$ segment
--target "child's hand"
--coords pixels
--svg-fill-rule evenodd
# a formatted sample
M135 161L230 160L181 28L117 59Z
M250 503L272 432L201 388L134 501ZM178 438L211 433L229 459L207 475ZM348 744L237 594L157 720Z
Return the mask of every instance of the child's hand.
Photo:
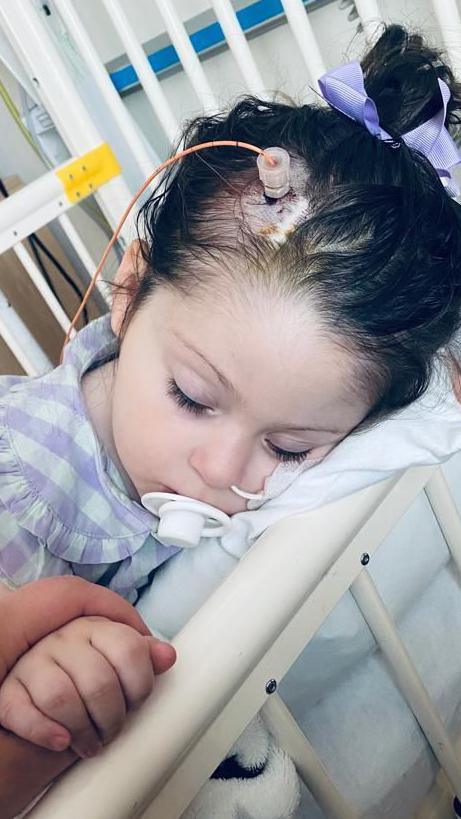
M13 592L3 589L0 598L0 635L0 684L19 657L44 637L76 618L87 616L98 616L131 626L143 635L149 635L150 631L134 607L112 590L73 576L58 576L31 581Z
M87 616L73 620L38 642L18 660L0 687L0 724L17 735L35 744L54 750L63 750L69 746L82 757L92 755L113 739L122 726L128 710L140 704L149 694L153 686L155 673L162 673L174 664L175 654L173 648L149 636L143 636L132 627L100 617Z

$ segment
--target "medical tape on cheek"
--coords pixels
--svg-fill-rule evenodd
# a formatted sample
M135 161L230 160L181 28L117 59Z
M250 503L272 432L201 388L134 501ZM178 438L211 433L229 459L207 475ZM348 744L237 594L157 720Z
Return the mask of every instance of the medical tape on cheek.
M289 487L296 479L301 474L320 463L325 458L319 457L317 458L307 459L298 464L279 464L275 469L265 480L264 486L261 493L261 497L256 500L249 500L247 504L247 510L250 511L260 508L262 504L277 497Z

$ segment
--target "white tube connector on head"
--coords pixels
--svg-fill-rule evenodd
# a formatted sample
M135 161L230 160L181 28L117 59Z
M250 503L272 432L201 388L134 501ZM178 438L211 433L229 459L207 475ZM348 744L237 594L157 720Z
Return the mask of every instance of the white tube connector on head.
M264 154L260 154L257 159L257 165L260 179L263 185L265 195L270 198L278 199L284 196L290 190L290 155L285 149L278 147L271 147L264 150ZM267 154L273 161L273 165L267 160Z
M231 525L229 516L217 508L188 497L169 493L156 492L143 495L141 499L143 506L159 518L157 529L152 530L160 542L166 545L177 546L183 548L192 548L198 545L201 538L220 537L227 533Z

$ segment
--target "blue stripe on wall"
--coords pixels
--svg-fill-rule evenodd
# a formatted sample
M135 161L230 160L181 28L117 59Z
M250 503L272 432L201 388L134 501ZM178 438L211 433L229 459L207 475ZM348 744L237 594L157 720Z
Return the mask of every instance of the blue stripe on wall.
M248 31L284 13L280 0L258 0L236 12L243 31ZM225 38L219 22L215 22L191 34L190 38L195 50L199 54L225 42ZM174 47L170 45L148 55L148 59L155 73L159 73L180 63L177 53ZM116 89L120 92L138 83L138 77L131 64L110 73L111 78ZM304 0L304 4L307 5L315 0Z

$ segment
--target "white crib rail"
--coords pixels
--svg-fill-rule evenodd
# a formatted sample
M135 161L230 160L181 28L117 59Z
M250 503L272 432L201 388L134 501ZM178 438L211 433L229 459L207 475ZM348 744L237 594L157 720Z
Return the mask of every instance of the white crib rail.
M325 767L319 759L309 741L296 722L284 702L277 694L273 694L264 705L262 710L266 724L274 737L289 755L295 764L299 775L308 787L312 795L316 800L327 812L328 819L358 819L357 815L345 801L330 778Z
M56 7L78 47L103 97L110 107L111 113L121 131L129 134L130 144L131 149L145 177L152 171L154 163L159 165L160 161L151 147L148 147L132 117L117 92L76 10L72 0L55 0ZM163 110L162 124L169 135L172 142L177 129L177 124L172 116L166 97L161 90L159 92ZM134 55L129 49L129 25L120 26L121 32L125 30L125 37L124 42L130 59L134 61ZM152 71L150 70L151 83L158 83ZM114 18L117 11L116 7L111 9Z
M299 47L303 59L307 67L312 84L317 88L317 79L325 73L326 68L317 39L312 26L305 12L304 5L301 0L281 0L283 8L293 35Z
M90 281L93 276L97 266L99 259L94 258L77 230L67 215L61 215L58 219L59 224L87 272ZM100 278L95 285L102 297L104 302L109 306L111 298L110 286Z
M152 69L142 47L133 30L128 17L123 10L118 0L102 0L125 48L126 52L136 71L138 78L160 124L166 133L170 143L174 145L179 135L179 126L160 83Z
M24 268L43 299L55 317L64 332L66 334L70 326L70 320L63 308L42 275L39 267L23 244L19 243L13 247L13 251Z
M178 54L184 69L202 105L205 112L214 113L218 110L219 106L204 70L190 41L188 34L171 0L156 0L156 4L172 42Z
M263 80L255 61L230 0L211 0L217 18L225 35L227 43L241 71L244 81L252 93L264 99L266 92Z
M461 76L461 17L459 9L455 0L433 0L433 6L435 14L441 30L445 46L453 68L458 77Z
M26 373L33 376L42 374L53 366L47 357L15 310L0 290L0 335Z
M354 0L355 5L359 15L360 20L368 42L372 43L380 24L384 21L377 0Z
M179 658L175 667L158 681L155 693L102 757L80 763L58 783L32 812L33 819L77 819L86 814L95 819L177 819L257 711L268 699L267 681L279 681L349 587L397 676L397 681L456 792L461 789L461 769L451 744L386 612L373 587L365 567L376 549L427 484L438 516L450 529L453 509L444 484L435 467L413 469L395 479L374 486L330 506L280 522L265 533L175 640ZM329 818L352 819L355 813L341 798L307 740L293 728L283 707L268 705L269 718L279 740L294 756L299 772Z

